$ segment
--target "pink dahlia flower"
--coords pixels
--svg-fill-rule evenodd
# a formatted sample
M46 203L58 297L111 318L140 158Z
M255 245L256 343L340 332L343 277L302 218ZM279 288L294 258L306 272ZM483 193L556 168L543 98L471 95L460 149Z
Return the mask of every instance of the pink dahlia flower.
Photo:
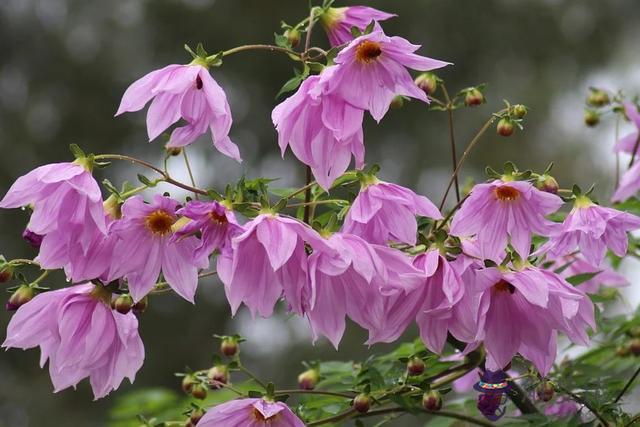
M538 190L530 183L525 181L507 181L496 180L490 183L479 184L474 186L470 195L453 218L450 231L452 235L463 237L476 236L476 242L479 254L483 259L490 259L500 262L508 241L522 258L529 257L532 233L548 237L557 225L544 217L556 211L563 205L562 199L556 195Z
M354 26L362 32L373 21L383 21L391 18L397 15L384 12L370 7L362 6L350 6L352 7L330 8L320 17L320 21L327 33L332 48L350 42L354 38L351 31Z
M218 202L190 201L185 207L178 210L177 214L185 218L192 220L175 232L172 241L178 241L187 236L193 235L199 231L201 234L200 242L194 253L194 258L207 258L216 250L227 252L231 250L231 238L241 233L244 229L238 223L233 212Z
M580 254L576 255L568 255L555 259L552 265L546 269L550 270L563 269L559 274L564 278L587 273L597 273L594 277L578 285L578 288L582 291L589 294L594 294L598 293L601 287L611 287L615 288L628 286L630 283L624 276L618 273L606 265L595 266L586 261Z
M415 245L417 238L417 228L416 215L437 219L443 218L439 210L428 198L416 194L411 190L398 185L378 180L374 178L374 182L363 187L354 201L346 217L342 230L343 232L356 234L371 243L385 244L390 240Z
M364 167L364 152L362 124L364 110L354 107L336 95L322 95L318 89L320 76L311 76L304 81L296 93L274 108L272 115L272 120L278 132L278 141L283 157L288 145L299 160L310 167L319 185L328 191L335 180L346 171L351 161L351 155L355 157L356 167L360 168Z
M553 259L574 251L578 248L587 261L596 266L601 264L608 248L616 255L622 257L627 253L628 239L627 232L640 228L640 217L614 209L597 205L585 196L580 196L575 202L573 209L567 216L561 226L538 251L538 253L548 253Z
M170 198L156 195L152 203L146 204L140 196L131 197L122 206L122 218L112 225L110 231L118 238L114 250L114 257L109 274L110 279L125 277L132 297L136 301L142 299L156 284L161 271L170 287L177 293L188 301L193 302L198 280L198 269L208 267L208 259L193 257L199 241L194 237L187 237L172 243L172 227L178 219L176 212L178 202Z
M75 163L55 163L39 167L16 180L0 203L0 208L16 208L31 205L33 210L28 226L30 232L43 236L58 231L73 245L80 244L83 250L87 249L93 238L95 230L99 230L102 234L106 234L106 225L100 187L90 173L82 165Z
M271 316L276 303L283 293L293 312L301 314L305 311L309 295L307 276L307 254L305 248L305 242L310 244L314 249L327 246L323 239L311 228L296 220L272 214L261 214L245 225L244 232L232 239L232 254L223 254L217 258L217 269L219 277L224 284L227 297L234 316L241 303L245 304L254 316L258 313L265 318Z
M634 150L638 151L636 146L640 137L640 113L635 105L630 102L625 102L624 105L626 115L635 126L636 130L621 138L616 144L614 148L614 152L624 152L629 154L633 154Z
M488 268L477 272L475 285L475 291L480 293L480 313L478 341L483 341L487 352L487 369L494 371L504 368L511 360L516 353L531 361L542 375L546 375L552 367L557 352L556 343L558 331L564 332L573 343L587 346L589 342L586 328L590 327L595 330L594 309L592 302L584 293L571 285L555 273L533 267L527 267L518 271L501 271L496 268Z
M315 341L319 335L326 336L337 349L346 326L345 317L347 316L371 333L385 330L384 320L385 298L381 287L398 288L403 284L416 287L423 276L420 271L412 266L409 258L400 252L383 246L372 245L356 235L336 233L327 240L334 251L315 251L309 258L309 273L312 291L310 305L307 314ZM381 335L387 331L377 333Z
M190 144L210 129L215 148L223 154L241 162L238 148L230 139L228 135L232 122L230 108L224 91L211 76L207 68L199 64L181 65L173 64L147 74L129 86L124 94L117 112L116 116L126 112L140 111L153 98L147 116L147 129L150 142L179 120L183 119L186 124L173 130L167 147L182 147Z
M263 426L274 427L304 427L305 425L291 410L287 405L281 402L274 402L259 398L247 398L229 401L213 407L207 410L205 414L198 423L198 427L259 427Z
M6 348L18 348L27 349L40 346L41 353L40 362L42 367L49 359L49 372L56 392L71 386L75 387L82 379L88 377L96 399L104 397L111 391L117 389L126 376L133 383L137 371L141 368L144 358L144 346L138 334L138 323L135 315L131 313L124 315L114 311L109 307L111 294L100 285L84 284L40 294L34 299L20 307L7 326L7 337L2 346Z
M326 68L321 75L321 89L327 93L336 94L355 107L368 110L376 121L380 121L388 110L391 102L397 95L412 97L428 103L428 97L414 82L407 68L424 71L445 67L449 63L417 55L413 53L421 46L414 45L399 37L387 37L381 29L377 29L369 34L358 37L339 53L335 59L337 65Z

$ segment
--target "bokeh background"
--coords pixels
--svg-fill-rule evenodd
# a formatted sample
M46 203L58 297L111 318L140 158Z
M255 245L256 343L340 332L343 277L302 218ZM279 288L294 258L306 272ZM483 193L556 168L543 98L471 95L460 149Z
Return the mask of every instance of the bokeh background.
M68 145L73 142L94 153L119 152L159 163L162 159L162 142L147 143L143 112L114 118L121 94L131 82L147 72L170 63L184 63L190 60L181 45L203 43L210 53L247 43L271 43L282 19L293 24L307 15L306 0L1 0L0 11L0 194L19 176L41 164L69 159ZM499 168L509 158L522 168L544 169L550 161L555 161L555 174L563 187L576 182L585 187L597 182L597 194L604 199L611 195L616 159L611 153L615 125L611 118L595 129L587 129L582 122L583 100L589 85L635 94L640 92L640 5L637 0L455 0L361 1L400 16L384 24L388 34L397 34L424 46L420 53L455 63L440 73L451 92L487 81L487 106L455 112L456 134L460 151L492 111L500 110L503 98L530 106L524 131L504 139L490 131L463 170L463 177L483 178L484 164ZM242 347L246 365L281 384L294 384L302 360L333 358L347 360L366 354L363 332L351 326L339 353L322 340L312 347L306 323L282 315L269 319L252 319L244 309L232 320L219 283L210 277L201 283L195 307L172 295L155 296L141 320L141 333L148 354L134 386L127 384L111 396L94 403L87 384L54 395L47 373L37 368L38 351L0 353L0 427L41 426L104 426L119 394L146 387L179 388L173 372L208 366L216 346L211 334L240 333L250 340ZM279 178L278 186L297 186L303 181L303 169L290 154L280 157L270 116L278 89L292 74L292 63L284 55L257 52L232 55L213 75L227 91L235 120L231 135L239 146L245 162L240 165L216 152L205 137L189 149L198 184L221 187L243 175ZM368 164L380 163L382 178L408 186L438 201L450 172L446 115L429 111L417 101L389 113L379 126L367 117L365 131ZM19 238L26 219L21 211L3 211L0 216L0 250L8 259L35 255ZM120 163L98 174L120 184L125 179L133 181L140 170ZM171 171L178 179L188 180L180 161L172 160ZM623 268L634 282L640 273L630 260ZM630 308L639 299L630 291L621 309ZM313 41L319 46L327 45L323 32L318 28ZM54 277L48 284L53 287L63 286L63 277ZM0 329L4 330L10 316L1 312ZM375 346L372 351L384 351L386 346Z

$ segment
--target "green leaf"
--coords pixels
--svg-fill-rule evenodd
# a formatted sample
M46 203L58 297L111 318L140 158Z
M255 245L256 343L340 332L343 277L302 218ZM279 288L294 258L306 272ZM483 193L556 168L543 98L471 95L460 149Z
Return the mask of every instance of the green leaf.
M202 58L206 58L208 55L207 51L204 48L202 43L198 43L197 47L196 48L196 55Z
M297 75L288 80L282 87L279 91L276 96L276 99L280 97L283 94L296 90L300 85L304 79L305 78L301 75Z
M569 277L565 279L566 281L575 286L576 286L589 280L590 280L597 275L603 271L597 271L595 272L587 273L583 273L572 276Z
M359 27L353 26L350 30L351 33L354 38L360 37L362 35L362 31L358 28Z
M366 35L371 33L375 27L375 22L373 19L367 26L364 31L365 36Z
M86 155L84 151L77 144L73 143L69 145L69 149L76 159L86 158Z
M154 187L155 185L155 183L145 176L141 174L138 174L137 177L140 182L144 185L148 186L149 187Z
M274 37L275 43L277 46L282 47L287 49L291 49L291 45L288 38L282 34L274 33Z

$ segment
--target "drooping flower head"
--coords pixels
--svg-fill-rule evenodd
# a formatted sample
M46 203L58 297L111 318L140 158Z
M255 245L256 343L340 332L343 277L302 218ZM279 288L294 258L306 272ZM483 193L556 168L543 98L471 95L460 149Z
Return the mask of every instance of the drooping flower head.
M442 219L442 215L437 208L428 198L418 195L409 189L395 184L385 182L372 177L372 183L365 183L352 205L346 217L342 230L347 233L355 234L372 243L385 244L390 240L415 245L417 238L417 226L416 215L437 219Z
M428 103L428 96L416 85L407 68L424 71L445 67L449 63L417 55L413 53L421 46L414 45L399 37L389 37L379 28L369 34L363 35L355 39L336 56L335 61L337 65L326 68L321 75L321 86L317 89L338 95L353 106L369 111L375 120L380 121L387 111L393 98L399 95L415 98Z
M217 269L220 279L224 283L226 295L234 315L242 302L247 306L253 315L257 313L264 317L271 317L276 303L283 293L292 311L298 314L304 313L309 296L307 277L307 254L305 248L305 242L315 249L327 246L323 239L312 229L299 221L278 215L267 213L263 213L245 225L244 232L232 239L232 254L223 254L217 258Z
M260 427L264 426L273 427L304 427L305 425L291 410L287 405L281 402L274 402L260 398L248 398L242 399L232 400L208 409L203 417L198 423L198 427Z
M579 248L586 261L596 266L601 264L608 248L617 256L622 257L626 254L628 245L627 232L640 228L640 217L611 208L600 206L592 202L588 197L581 195L576 198L572 211L568 214L561 226L539 250L539 254L547 252L553 259L568 254Z
M102 285L83 284L37 295L34 299L20 307L9 323L7 330L7 337L2 346L6 348L20 348L24 349L40 347L41 352L40 363L42 367L49 359L49 372L56 392L78 384L82 379L88 377L96 399L106 396L111 391L117 389L126 376L132 383L144 360L144 346L138 334L138 323L134 313L120 314L109 307L111 295Z
M500 370L507 366L515 354L519 353L526 359L530 360L543 376L547 374L553 365L557 353L556 344L558 331L565 333L572 342L582 345L588 345L587 327L595 328L593 303L586 295L553 272L529 266L515 271L490 268L479 270L476 275L475 291L480 293L480 311L478 341L483 341L487 352L487 369L494 371Z
M321 90L315 90L320 83L320 76L311 76L304 81L296 93L274 108L271 116L278 133L278 141L283 157L288 145L299 160L310 167L317 181L322 188L328 190L336 179L346 171L351 161L351 155L355 157L356 168L364 167L364 150L362 124L364 110L354 107L336 95L323 95Z
M153 71L131 84L124 94L116 116L126 112L140 111L153 98L147 114L147 130L150 142L179 120L183 119L186 124L173 130L167 147L182 147L190 144L210 129L215 148L223 154L241 162L238 148L230 139L228 135L232 122L230 108L224 91L213 78L206 67L196 63L186 65L173 64L158 70Z
M87 169L79 161L71 163L55 163L39 167L16 180L0 203L0 208L15 208L32 205L33 211L27 228L31 233L42 236L58 231L66 236L67 240L73 245L80 244L85 251L88 247L97 229L101 234L106 234L106 227L100 187Z
M175 232L172 241L178 241L186 236L194 235L197 231L201 233L200 242L194 253L194 258L207 258L216 250L227 252L231 250L231 238L242 232L242 226L238 224L233 212L222 204L216 201L207 202L194 200L187 203L185 207L178 210L177 214L183 217L192 220Z
M640 112L634 104L630 102L625 102L624 105L626 115L629 119L636 129L630 133L626 135L616 142L614 149L615 152L624 152L629 154L633 154L635 148L637 155L638 149L638 141L640 137Z
M320 21L327 33L331 46L334 47L350 42L354 37L352 33L352 28L356 28L362 32L373 21L377 22L387 20L397 15L384 12L370 7L362 6L352 6L337 8L329 7L320 17Z
M612 197L611 201L615 203L627 200L640 190L640 161L636 161L622 176L617 189Z
M553 264L547 268L551 270L563 269L559 274L565 278L578 275L591 273L596 275L591 278L579 284L578 286L580 290L588 294L594 294L598 293L601 287L608 287L615 288L628 286L630 283L624 276L603 263L598 266L595 266L586 261L581 254L569 254L553 260Z
M178 219L176 213L178 202L168 197L156 195L151 203L146 204L140 196L131 197L122 206L122 218L112 225L110 231L118 238L114 250L115 259L109 273L110 279L122 277L126 278L131 295L136 302L142 299L154 286L161 272L171 288L188 301L193 302L198 280L198 269L208 267L208 258L196 258L194 254L199 241L194 237L186 237L178 241L172 242L172 228Z
M508 242L521 257L525 258L529 256L532 232L546 237L554 231L555 224L544 217L556 211L563 205L562 199L555 195L537 190L531 183L524 181L508 181L496 180L490 183L478 184L474 186L470 195L453 217L450 231L452 235L463 237L476 236L476 243L479 254L483 259L491 259L500 263Z

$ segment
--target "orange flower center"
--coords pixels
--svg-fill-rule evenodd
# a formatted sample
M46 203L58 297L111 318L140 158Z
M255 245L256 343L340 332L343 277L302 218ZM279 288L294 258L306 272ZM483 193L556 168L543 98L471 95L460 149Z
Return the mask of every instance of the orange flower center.
M377 59L382 53L381 47L379 43L367 40L360 43L356 49L356 59L361 62L369 63Z
M252 415L254 419L258 421L267 422L270 424L271 421L275 421L278 418L279 414L275 414L269 417L265 417L258 409L254 408L252 410Z
M215 211L211 211L209 214L210 218L212 222L220 224L224 224L228 222L227 218L224 214L220 214Z
M146 227L150 230L155 234L159 235L163 235L167 234L171 232L171 227L176 221L174 217L165 211L161 210L156 210L147 216L145 223Z
M496 187L495 191L496 199L504 201L510 201L518 199L521 193L515 188L507 185Z
M498 292L509 292L510 294L514 294L515 292L515 287L511 284L507 282L503 279L502 279L494 285L493 289Z

